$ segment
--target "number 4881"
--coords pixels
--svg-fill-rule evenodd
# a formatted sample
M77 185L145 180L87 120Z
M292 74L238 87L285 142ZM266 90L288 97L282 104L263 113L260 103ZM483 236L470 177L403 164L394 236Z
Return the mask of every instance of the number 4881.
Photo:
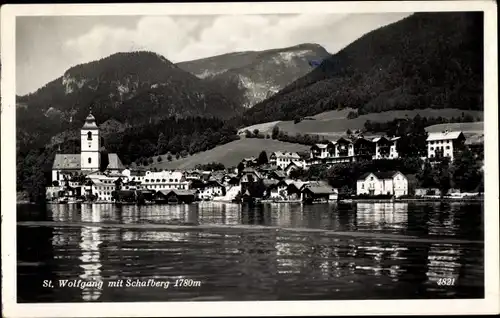
M439 278L437 284L440 286L451 286L455 285L455 278Z

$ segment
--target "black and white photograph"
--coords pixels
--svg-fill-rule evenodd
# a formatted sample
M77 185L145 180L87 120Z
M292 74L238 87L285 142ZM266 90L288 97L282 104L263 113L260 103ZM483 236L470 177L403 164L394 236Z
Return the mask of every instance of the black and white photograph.
M422 313L499 313L498 254L498 131L496 3L488 1L424 2L415 3L289 3L290 7L269 3L193 4L10 5L2 7L2 251L2 301L11 317L166 315L233 315L321 313ZM113 310L106 314L104 304L113 304ZM340 310L344 301L355 301Z

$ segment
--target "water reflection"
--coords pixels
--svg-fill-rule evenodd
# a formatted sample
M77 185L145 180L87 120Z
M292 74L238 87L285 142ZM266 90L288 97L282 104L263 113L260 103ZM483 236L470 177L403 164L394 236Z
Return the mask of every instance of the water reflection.
M80 266L83 270L83 272L79 277L85 282L98 282L102 281L101 272L101 266L100 258L101 254L98 246L102 243L99 231L102 228L94 226L88 227L84 225L81 229L81 241L79 245L81 251L81 255L79 258L81 262ZM100 223L101 210L94 205L85 204L81 206L81 220L84 222ZM101 289L96 286L86 285L82 290L82 299L86 301L97 300L101 295Z
M56 290L52 295L47 291L28 292L29 287L18 287L21 298L33 301L44 299L55 301L145 301L188 300L211 297L223 300L379 299L463 297L482 297L484 285L483 247L479 245L450 244L445 242L424 243L377 239L376 235L362 238L325 236L322 232L311 233L299 230L291 232L257 228L251 225L271 225L286 228L317 228L340 231L382 232L423 236L436 235L472 239L482 236L481 217L481 205L446 205L447 210L438 204L411 204L405 203L336 205L269 204L265 205L241 205L212 202L204 202L199 204L151 206L95 204L91 205L50 205L46 215L55 222L84 222L74 227L56 226L46 235L50 246L41 247L51 259L47 263L51 273L59 279L75 279L98 281L157 278L173 280L179 277L202 281L202 287L173 292L156 289L108 288L87 287L79 291ZM196 230L196 224L247 224L244 230L230 231L219 228ZM172 228L163 229L147 225L151 223L193 225L189 230ZM438 278L455 278L456 286L441 286L437 284ZM20 261L27 257L36 258L33 254L19 253ZM21 227L23 234L38 228ZM35 243L25 242L22 248L27 249ZM110 227L115 222L126 226Z
M395 230L407 228L408 216L408 203L357 203L356 219L358 226L372 230L384 230L388 229Z

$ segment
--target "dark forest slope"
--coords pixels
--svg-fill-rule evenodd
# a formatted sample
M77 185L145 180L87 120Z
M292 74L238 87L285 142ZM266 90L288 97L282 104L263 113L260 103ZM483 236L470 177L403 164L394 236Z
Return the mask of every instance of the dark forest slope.
M243 122L247 125L276 120L289 120L299 117L313 115L324 111L347 107L356 108L360 114L389 110L427 108L453 108L477 110L483 110L483 15L480 11L472 13L417 13L400 21L368 33L322 63L319 67L289 85L272 97L256 105L245 113Z

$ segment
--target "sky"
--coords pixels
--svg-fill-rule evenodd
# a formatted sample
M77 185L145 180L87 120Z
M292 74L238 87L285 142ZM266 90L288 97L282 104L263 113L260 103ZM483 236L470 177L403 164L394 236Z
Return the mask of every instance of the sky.
M32 92L49 82L63 75L66 70L73 66L102 58L118 52L125 52L146 50L158 53L175 63L197 59L237 51L262 50L286 47L306 43L317 43L333 54L368 32L406 17L412 13L372 13L368 14L321 14L271 15L140 16L42 16L18 17L16 21L16 94L22 95Z

